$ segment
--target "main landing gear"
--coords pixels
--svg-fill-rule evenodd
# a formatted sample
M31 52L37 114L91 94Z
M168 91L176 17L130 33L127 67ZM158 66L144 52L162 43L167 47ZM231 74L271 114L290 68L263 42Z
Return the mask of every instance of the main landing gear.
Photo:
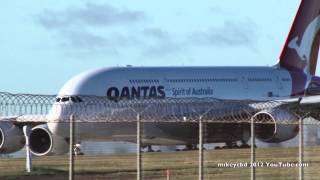
M225 149L247 149L252 147L246 143L248 142L244 141L241 141L241 145L240 146L236 143L238 142L226 142L226 145L221 147L219 146L215 147L216 150ZM255 148L257 147L255 144Z
M144 152L162 152L159 150L156 151L152 149L152 145L145 145L147 146L143 146L143 149L147 148L148 149Z
M185 148L184 147L183 151L187 151L198 150L198 148L196 144L187 144Z
M153 150L151 145L147 145L147 151L145 152L154 152L154 150Z
M176 151L188 151L199 150L199 147L198 149L197 144L187 144L184 149L176 149ZM205 151L205 148L204 149Z

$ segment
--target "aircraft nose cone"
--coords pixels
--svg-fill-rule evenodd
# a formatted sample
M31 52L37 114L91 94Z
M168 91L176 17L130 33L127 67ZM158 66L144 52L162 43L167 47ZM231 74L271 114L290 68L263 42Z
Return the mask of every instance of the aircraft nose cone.
M48 117L48 127L50 131L54 134L65 137L67 137L69 133L69 124L68 122L66 118L65 120L64 114L62 108L63 108L61 105L57 104L55 104L50 111Z

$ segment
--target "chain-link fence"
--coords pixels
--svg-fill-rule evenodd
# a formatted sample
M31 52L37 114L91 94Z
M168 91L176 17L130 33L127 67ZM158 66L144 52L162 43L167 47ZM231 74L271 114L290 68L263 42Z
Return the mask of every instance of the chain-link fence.
M309 117L317 117L317 109L300 107L300 99L285 101L224 100L211 98L155 99L110 99L106 97L88 96L67 96L0 93L0 150L1 154L0 169L0 178L19 178L76 179L250 179L313 179L319 175L317 171L318 144L318 121ZM25 152L19 156L14 154L9 154L24 148ZM106 141L117 141L109 144L102 144ZM16 168L8 168L9 163ZM30 173L26 177L25 169Z

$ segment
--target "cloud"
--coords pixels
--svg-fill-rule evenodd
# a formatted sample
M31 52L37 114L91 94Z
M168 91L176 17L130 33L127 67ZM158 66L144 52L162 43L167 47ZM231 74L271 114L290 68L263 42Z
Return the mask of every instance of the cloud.
M121 51L125 50L127 48L138 48L142 46L143 42L139 39L134 36L129 35L125 35L118 33L107 36L100 35L96 33L85 30L64 30L58 35L63 36L60 45L65 53L63 54L73 57L77 58L92 57L104 55L118 56L122 55Z
M65 36L66 40L63 44L67 46L67 47L80 48L90 48L92 49L108 45L108 39L102 36L96 35L87 31L81 30L64 30L63 33Z
M160 57L161 57L173 54L179 52L181 49L180 43L177 37L173 38L169 32L160 28L156 28L152 27L154 28L146 28L141 32L141 36L143 36L145 40L147 38L146 42L150 42L144 45L143 52L142 51L143 56Z
M230 21L225 21L221 27L212 27L205 31L197 31L193 32L189 35L189 39L191 44L197 46L210 46L227 47L231 47L242 46L250 48L254 48L257 42L258 38L256 24L249 20L244 22Z
M139 40L132 36L126 36L118 33L114 34L110 34L108 37L101 35L99 35L89 31L80 29L78 30L63 30L61 34L64 36L65 42L62 44L68 47L76 48L80 48L93 49L103 47L128 47L138 45L142 43Z
M70 7L64 10L60 11L54 11L46 9L43 13L36 16L36 21L44 27L50 29L61 28L65 28L75 26L106 26L119 25L138 22L146 20L146 17L144 13L140 11L136 11L124 9L117 9L111 6L104 4L99 4L86 3L84 7Z
M256 24L249 19L245 21L225 21L221 26L208 28L207 30L191 32L185 36L173 36L168 32L159 28L148 28L143 31L143 35L146 37L151 37L154 39L154 43L146 47L143 52L144 56L161 57L171 55L175 55L182 52L187 53L189 49L197 47L208 47L212 46L220 48L241 47L246 47L253 51L257 51L257 45L259 37Z
M211 6L213 7L209 7L209 12L211 12L217 14L221 14L225 13L224 9L221 8L217 6Z
M143 55L147 56L156 57L161 57L169 55L174 54L182 50L180 45L174 42L168 41L165 41L158 43L147 47L147 48L144 49L143 54Z
M59 34L59 35L64 37L61 39L60 46L63 50L65 55L69 57L80 58L95 57L108 54L109 55L119 55L117 48L112 44L112 40L103 36L98 35L89 31L80 29L78 30L62 30Z
M142 33L143 33L143 35L155 38L160 40L167 39L171 38L168 32L159 28L145 28Z
M195 47L206 46L229 47L242 46L253 48L257 40L256 26L251 20L239 22L233 21L227 21L220 27L211 27L206 30L190 32L184 32L187 34L175 34L159 27L146 27L148 24L148 18L144 12L115 7L105 4L99 4L87 3L82 6L70 7L60 10L52 10L46 9L35 17L36 22L47 30L58 36L62 50L67 54L74 56L80 57L84 54L88 56L97 55L126 55L127 49L134 53L149 57L162 57L172 55L178 55L186 52L190 49ZM133 26L139 22L139 26ZM219 9L214 10L218 13ZM115 26L117 31L113 27Z
M35 21L41 26L55 34L55 37L59 37L59 44L65 53L74 56L78 55L75 53L90 55L99 54L118 55L118 49L131 46L138 45L141 43L134 33L112 32L105 27L118 26L120 25L126 27L130 26L133 24L143 22L147 19L144 13L140 11L129 10L124 8L120 9L104 4L97 4L87 3L80 7L68 7L59 11L46 9L35 17Z

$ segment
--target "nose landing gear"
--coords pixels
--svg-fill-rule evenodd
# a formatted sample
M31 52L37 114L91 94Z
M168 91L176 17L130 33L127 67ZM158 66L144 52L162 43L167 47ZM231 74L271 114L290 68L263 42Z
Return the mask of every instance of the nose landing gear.
M82 153L81 150L81 144L75 144L73 150L73 154L76 156L80 155L84 155L83 151Z

